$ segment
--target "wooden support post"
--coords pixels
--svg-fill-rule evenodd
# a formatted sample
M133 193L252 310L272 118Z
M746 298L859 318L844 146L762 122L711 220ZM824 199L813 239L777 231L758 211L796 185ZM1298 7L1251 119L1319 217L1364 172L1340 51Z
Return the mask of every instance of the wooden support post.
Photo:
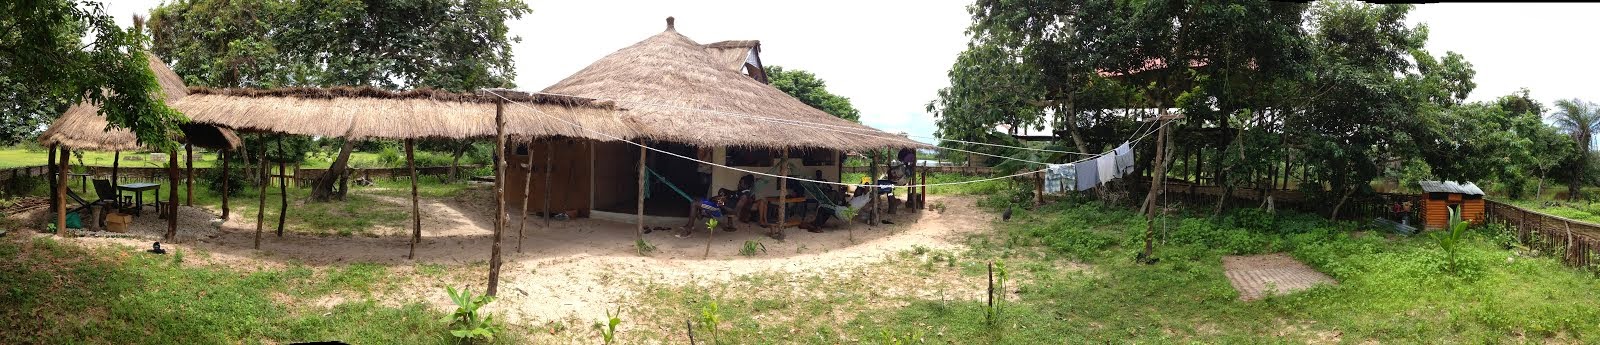
M870 204L871 210L868 221L869 226L876 226L879 219L878 202L879 197L878 192L878 153L876 149L870 151L871 158L869 169L868 195L870 196Z
M1044 180L1042 172L1035 172L1034 176L1036 188L1036 205L1042 205L1045 203L1044 198Z
M923 163L919 170L921 176L920 180L921 184L918 203L921 209L926 210L927 208L927 178L929 174L928 167Z
M506 220L505 189L505 163L506 147L504 109L504 102L496 102L496 112L495 116L496 130L496 159L494 163L496 167L495 192L496 206L495 223L491 253L487 295L496 296L501 264L501 239Z
M119 184L118 175L119 166L120 160L120 151L114 151L113 165L110 180L113 187Z
M646 176L646 153L645 142L640 138L639 143L638 180L637 216L636 241L642 241L642 235L644 227L644 200L646 191L648 187Z
M276 233L277 237L282 237L284 232L284 226L288 210L286 176L286 166L284 160L284 150L282 140L282 135L278 135L276 139L277 146L279 155L278 160L279 171L278 175L279 179L280 195L280 211Z
M267 149L265 144L263 143L261 152L259 153L257 171L259 176L258 183L259 188L258 199L258 210L256 222L256 231L254 239L254 249L260 249L261 238L264 225L264 218L265 202L268 182L270 181L268 177L268 170L266 162Z
M411 181L411 197L413 225L413 229L407 259L414 259L417 246L421 238L420 215L420 211L418 191L418 177L414 160L414 138L407 138L404 143L406 152L406 159Z
M789 149L784 147L781 152L781 158L779 162L779 176L783 176L776 181L779 183L778 214L778 220L776 227L773 231L777 238L782 238L783 231L786 224L786 210L788 194L787 184Z
M171 241L175 239L177 226L177 211L178 175L178 167L177 150L170 151L168 168L169 180L170 183L169 192L170 197L166 205L168 210L166 216L168 226L168 230L164 237L166 241Z
M221 185L222 196L221 205L222 209L221 218L225 220L230 217L230 208L229 204L230 194L230 187L229 178L231 174L229 167L229 159L231 155L229 149L219 150L219 158L222 162L222 187Z
M531 151L532 141L525 144L527 156L527 173L524 177L524 189L522 203L522 208L518 233L517 253L522 253L522 244L524 236L524 230L526 226L528 210L528 203L530 202L531 186L531 180L535 170L532 152Z
M185 174L186 180L185 187L186 196L185 205L192 207L194 194L193 190L194 178L194 157L192 144L186 143L185 148L186 157L185 162Z
M596 158L594 145L596 141L594 140L589 140L585 142L589 149L589 209L592 214L596 203L595 198L596 194L595 187L595 173L594 164Z
M57 161L56 176L52 176L57 182L55 186L56 210L57 221L56 222L57 228L56 232L58 236L65 236L66 232L66 197L69 171L69 161L70 149L64 145L59 145Z
M546 155L544 175L544 191L543 224L545 229L548 230L550 226L550 220L552 217L550 204L552 188L551 181L553 173L553 144L554 138L548 138L546 142Z

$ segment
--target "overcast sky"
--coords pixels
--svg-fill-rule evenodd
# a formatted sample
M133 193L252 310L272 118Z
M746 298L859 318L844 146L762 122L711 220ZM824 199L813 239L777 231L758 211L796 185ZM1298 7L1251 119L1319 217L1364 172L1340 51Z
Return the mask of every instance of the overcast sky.
M538 90L554 83L606 55L664 30L666 16L677 17L677 31L701 43L740 39L761 40L763 63L812 71L825 80L831 91L849 98L862 113L862 122L886 131L932 136L934 119L923 110L938 89L948 85L946 72L967 41L964 31L971 20L964 8L971 0L938 0L907 2L830 0L795 2L729 1L527 0L534 12L511 24L513 33L524 40L514 48L518 89ZM1420 4L1408 21L1427 23L1431 31L1427 48L1439 57L1447 50L1463 54L1475 69L1477 87L1468 100L1490 100L1527 86L1534 97L1548 105L1555 100L1576 97L1600 101L1593 83L1600 79L1600 65L1589 63L1600 49L1586 41L1600 32L1590 21L1600 10L1600 4ZM107 10L126 26L132 13L148 12L159 0L111 0Z

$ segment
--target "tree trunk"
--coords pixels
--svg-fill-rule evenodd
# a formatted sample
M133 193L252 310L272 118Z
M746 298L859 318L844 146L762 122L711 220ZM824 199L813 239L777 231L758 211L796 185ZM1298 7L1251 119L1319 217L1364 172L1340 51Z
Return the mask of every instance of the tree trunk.
M1353 193L1357 190L1357 187L1351 186L1341 197L1332 210L1329 219L1333 221L1337 220L1342 207Z
M524 188L522 202L522 208L518 232L518 242L516 252L522 253L522 245L526 224L528 217L528 205L531 199L531 180L535 170L533 156L531 152L532 141L526 143L528 150L524 151L528 153L526 174L524 177Z
M353 138L346 137L338 155L335 160L321 177L320 175L313 187L312 196L312 200L321 202L332 200L336 198L342 199L344 193L342 190L337 194L334 193L334 186L346 172L350 155L353 149L354 143Z
M59 174L61 170L58 161L58 144L54 144L49 147L47 158L47 182L50 193L50 203L52 207L59 206L61 200L64 193L57 190L60 181ZM60 213L65 212L62 210L57 210L56 213Z
M1165 151L1167 138L1170 130L1165 126L1166 116L1165 108L1161 108L1161 113L1156 120L1158 131L1154 165L1151 177L1151 186L1144 203L1145 207L1147 228L1145 234L1145 243L1141 258L1148 260L1153 257L1154 221L1157 210L1154 204L1157 194L1161 192L1160 188L1164 183L1167 155Z
M467 140L461 140L461 143L455 146L455 148L452 153L452 161L449 174L452 180L456 180L460 179L459 168L459 161L464 154L467 148L471 147L471 141Z
M119 176L120 151L114 151L113 165L110 180L112 185L115 186L119 184L118 174Z
M645 142L640 138L639 143L638 177L637 214L636 241L642 241L642 235L644 227L644 204L645 194L648 188L646 174L647 167Z
M1069 94L1065 103L1064 119L1067 128L1077 150L1077 152L1084 153L1088 153L1088 146L1077 128L1077 123L1075 119L1075 111L1074 96Z
M1545 178L1545 173L1541 172L1539 175L1538 181L1536 185L1536 192L1534 200L1536 201L1540 201L1542 196L1542 185Z

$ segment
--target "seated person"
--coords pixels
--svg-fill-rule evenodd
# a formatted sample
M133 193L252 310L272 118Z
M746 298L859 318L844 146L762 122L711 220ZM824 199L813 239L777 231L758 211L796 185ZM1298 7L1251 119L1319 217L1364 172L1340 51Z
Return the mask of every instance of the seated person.
M723 212L729 215L730 219L746 222L753 216L752 211L755 205L755 196L753 190L755 182L754 176L750 174L746 174L740 178L737 188L737 190L719 189L718 195L723 197L726 201L723 205ZM733 230L730 223L729 231ZM728 208L729 204L734 207Z
M853 197L843 203L832 208L819 208L815 217L808 223L802 223L800 227L810 232L817 233L822 232L821 226L825 224L830 217L838 217L835 207L843 207L855 210L859 210L867 206L872 197L867 193L871 188L862 187L856 189ZM844 222L849 222L849 219L845 219Z

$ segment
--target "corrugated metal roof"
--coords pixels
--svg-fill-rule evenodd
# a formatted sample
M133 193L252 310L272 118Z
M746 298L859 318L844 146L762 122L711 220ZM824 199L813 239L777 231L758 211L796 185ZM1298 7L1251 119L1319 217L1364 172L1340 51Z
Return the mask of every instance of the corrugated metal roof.
M1418 181L1424 192L1434 193L1438 192L1474 195L1484 195L1485 193L1477 186L1470 182L1463 184L1459 184L1454 181Z

